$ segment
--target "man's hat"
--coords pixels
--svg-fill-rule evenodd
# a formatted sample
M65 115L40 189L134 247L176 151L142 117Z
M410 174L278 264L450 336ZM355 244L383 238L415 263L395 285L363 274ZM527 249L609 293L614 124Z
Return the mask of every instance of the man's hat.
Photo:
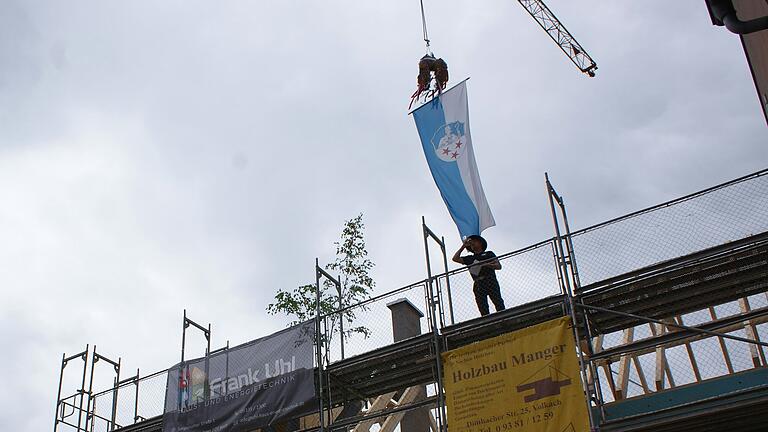
M476 240L480 241L483 250L484 252L487 248L487 242L482 236L478 235L471 235L466 238L472 240Z

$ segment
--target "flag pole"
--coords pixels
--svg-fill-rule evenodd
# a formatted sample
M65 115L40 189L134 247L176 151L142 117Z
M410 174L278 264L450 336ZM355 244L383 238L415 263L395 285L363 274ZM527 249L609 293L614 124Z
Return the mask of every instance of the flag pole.
M408 111L407 115L410 115L417 110L429 103L440 97L440 95L449 91L470 79L470 77L468 76L462 80L452 86L446 90L444 90L439 94L424 102L424 103L409 111Z

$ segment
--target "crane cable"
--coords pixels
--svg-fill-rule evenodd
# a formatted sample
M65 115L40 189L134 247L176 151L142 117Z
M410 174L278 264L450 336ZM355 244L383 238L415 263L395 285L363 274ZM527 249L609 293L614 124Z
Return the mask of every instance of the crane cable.
M426 50L428 55L431 55L430 45L430 41L428 36L427 27L427 23L426 21L423 0L420 0L421 14L423 30L423 40L425 41L426 45Z

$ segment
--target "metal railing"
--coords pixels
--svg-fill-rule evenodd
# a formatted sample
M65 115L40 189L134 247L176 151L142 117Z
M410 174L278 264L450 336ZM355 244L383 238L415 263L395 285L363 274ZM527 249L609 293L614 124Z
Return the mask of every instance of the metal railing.
M505 308L510 308L562 293L558 281L554 245L551 239L519 250L499 255L498 259L502 267L496 274ZM447 273L439 274L435 278L443 302L447 308L452 308L450 316L454 317L454 321L447 320L446 325L457 324L480 316L473 289L473 281L466 266ZM450 282L452 298L450 304L446 301L448 294L446 288ZM496 305L489 301L491 313Z
M322 317L322 328L326 342L325 363L329 364L347 358L366 353L385 346L390 345L394 342L391 314L388 304L398 299L405 299L412 303L422 314L426 314L428 309L425 280L390 291L354 305L333 312ZM347 319L344 324L345 337L342 339L339 334L340 329L338 324L343 315ZM424 326L422 331L427 332L428 328ZM350 322L347 317L353 317Z
M581 282L584 286L628 272L763 232L768 230L768 169L733 180L692 194L573 232L571 238L576 251Z
M167 370L162 370L143 377L136 377L126 380L116 387L96 393L92 396L91 411L88 415L89 421L88 432L106 432L143 421L163 414L167 379ZM113 425L112 418L113 401L115 401L115 416Z
M324 333L327 341L326 364L341 360L342 346L345 358L366 353L393 343L392 314L387 305L395 300L406 299L424 316L421 334L432 332L431 323L427 318L429 311L429 296L426 280L384 293L359 303L322 316ZM497 256L503 268L496 273L506 308L517 306L555 295L560 294L552 239L525 248ZM460 323L480 316L473 291L472 278L465 266L451 271L435 275L433 280L440 297L440 307L443 311L444 321L437 320L439 330L446 326ZM345 322L345 339L340 338L338 325L341 315L353 312L354 320ZM447 288L450 284L452 290L450 300ZM492 303L491 311L495 310Z

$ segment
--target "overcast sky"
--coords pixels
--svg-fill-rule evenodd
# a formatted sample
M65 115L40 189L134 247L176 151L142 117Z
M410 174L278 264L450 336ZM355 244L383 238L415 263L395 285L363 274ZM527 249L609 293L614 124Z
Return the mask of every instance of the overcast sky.
M108 357L122 357L125 370L153 372L178 361L183 307L198 322L213 324L213 346L244 342L281 329L288 320L266 316L265 307L277 291L313 281L314 258L329 262L343 221L363 211L370 255L380 293L425 277L420 216L455 249L460 240L431 178L407 106L415 85L418 59L424 54L418 2L304 1L0 1L0 373L6 391L0 392L0 431L35 432L52 428L60 359L93 343ZM434 52L448 61L452 82L467 76L474 147L486 194L498 225L484 232L496 253L517 249L553 235L543 181L545 170L568 202L572 228L582 227L764 168L768 158L766 126L739 39L722 28L712 26L703 1L551 1L547 3L600 65L596 79L582 75L515 1L425 0Z

